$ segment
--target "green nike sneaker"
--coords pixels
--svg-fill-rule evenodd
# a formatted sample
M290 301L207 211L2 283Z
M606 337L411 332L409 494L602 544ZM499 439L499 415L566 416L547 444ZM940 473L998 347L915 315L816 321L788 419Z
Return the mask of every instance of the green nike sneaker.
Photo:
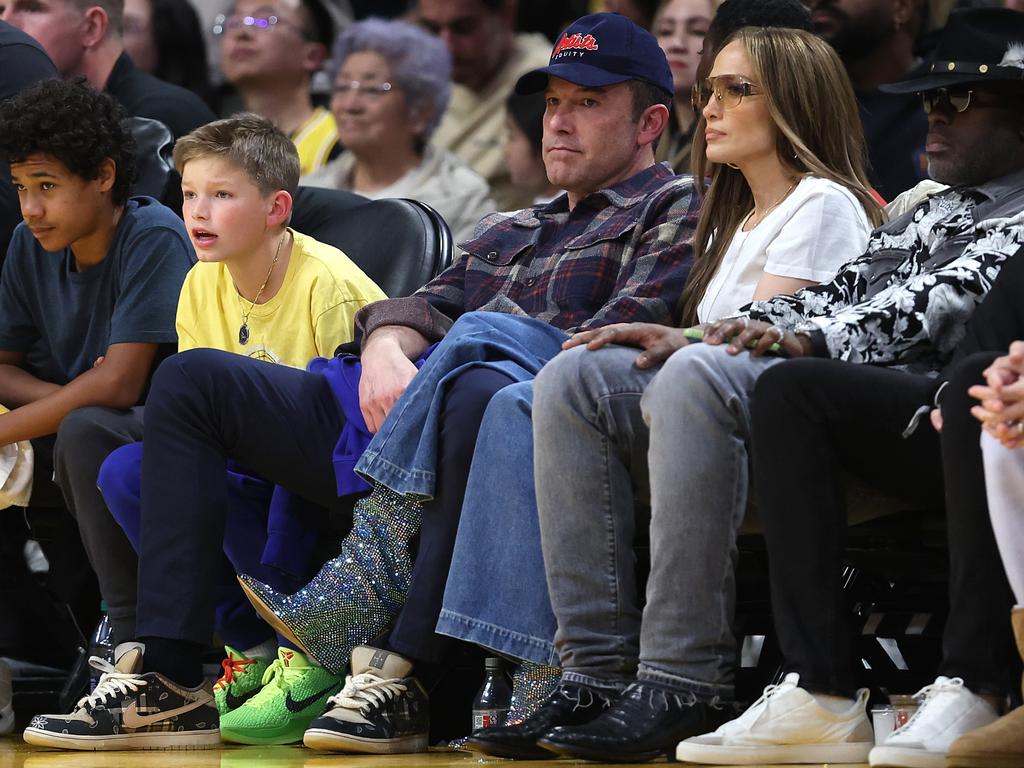
M223 673L213 686L214 699L219 713L222 717L231 711L236 709L257 694L263 685L262 679L270 664L267 660L259 658L250 658L229 646L225 646L226 657L222 662Z
M301 742L305 731L313 720L326 710L327 700L341 689L344 678L332 674L322 667L313 664L299 651L283 648L278 650L278 658L267 669L262 678L263 688L243 705L221 717L220 726L222 739L229 742L260 745Z

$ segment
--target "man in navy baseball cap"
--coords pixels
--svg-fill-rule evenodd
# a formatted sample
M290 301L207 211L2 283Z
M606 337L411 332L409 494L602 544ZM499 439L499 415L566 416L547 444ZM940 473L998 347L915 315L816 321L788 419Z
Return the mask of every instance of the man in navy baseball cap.
M611 13L595 13L576 20L560 36L553 49L549 65L523 75L515 86L518 93L530 93L544 90L551 75L581 86L596 87L608 86L632 80L642 81L658 87L670 96L674 93L671 71L666 57L654 36L624 16Z

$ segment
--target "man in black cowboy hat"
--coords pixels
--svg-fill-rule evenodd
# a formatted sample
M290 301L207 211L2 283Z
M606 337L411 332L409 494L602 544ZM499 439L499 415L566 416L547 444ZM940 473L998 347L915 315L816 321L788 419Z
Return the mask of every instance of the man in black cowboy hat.
M1004 349L1020 332L1019 298L1024 281L1024 91L1024 14L1004 9L983 9L953 14L926 75L889 85L889 89L921 93L929 125L927 148L930 176L949 186L872 235L869 256L843 269L831 287L811 288L790 298L751 305L749 318L790 325L796 312L813 322L795 325L796 335L759 322L724 321L704 334L735 336L729 352L754 339L779 340L795 360L763 365L745 401L750 423L743 423L769 556L774 619L786 675L738 719L711 733L681 742L676 753L681 760L712 764L830 762L863 762L871 743L853 650L853 633L839 587L845 532L844 477L849 473L914 505L947 510L950 563L950 610L936 679L919 692L920 711L867 755L871 765L916 767L1024 765L1024 738L1003 727L990 735L981 754L950 748L964 733L993 724L1018 672L1007 618L1013 603L987 514L978 424L971 416L967 390L992 358L974 352ZM840 286L859 302L833 301L831 288ZM934 404L941 415L934 430L926 415ZM891 299L901 307L895 314L885 308Z

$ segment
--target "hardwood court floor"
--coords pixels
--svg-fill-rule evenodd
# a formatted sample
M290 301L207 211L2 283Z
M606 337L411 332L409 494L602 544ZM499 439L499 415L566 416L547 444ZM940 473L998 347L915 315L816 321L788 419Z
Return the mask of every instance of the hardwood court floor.
M340 768L476 768L520 765L524 768L566 768L571 765L590 766L594 763L574 763L567 760L517 763L493 758L487 758L467 752L434 750L426 754L386 756L348 756L315 752L298 746L252 747L226 747L218 750L121 752L76 752L45 750L25 745L20 737L0 737L0 768L303 768L307 767L326 768L333 766ZM867 768L867 766L849 766L846 768Z

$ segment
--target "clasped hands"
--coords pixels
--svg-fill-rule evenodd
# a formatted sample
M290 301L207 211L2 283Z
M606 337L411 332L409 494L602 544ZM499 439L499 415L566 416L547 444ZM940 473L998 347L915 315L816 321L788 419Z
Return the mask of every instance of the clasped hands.
M692 342L684 329L649 323L620 323L578 333L563 343L562 348L567 349L583 345L593 351L610 344L636 347L642 349L634 364L641 369L660 365L676 351ZM703 342L714 345L728 344L726 351L733 356L747 350L754 356L766 355L774 344L779 344L785 354L791 357L810 355L809 339L781 329L771 324L741 317L725 319L699 326L703 333Z
M975 385L968 390L969 394L981 402L972 408L972 413L982 424L983 429L1009 449L1024 446L1024 340L1011 343L1008 355L997 358L984 372L985 384Z

